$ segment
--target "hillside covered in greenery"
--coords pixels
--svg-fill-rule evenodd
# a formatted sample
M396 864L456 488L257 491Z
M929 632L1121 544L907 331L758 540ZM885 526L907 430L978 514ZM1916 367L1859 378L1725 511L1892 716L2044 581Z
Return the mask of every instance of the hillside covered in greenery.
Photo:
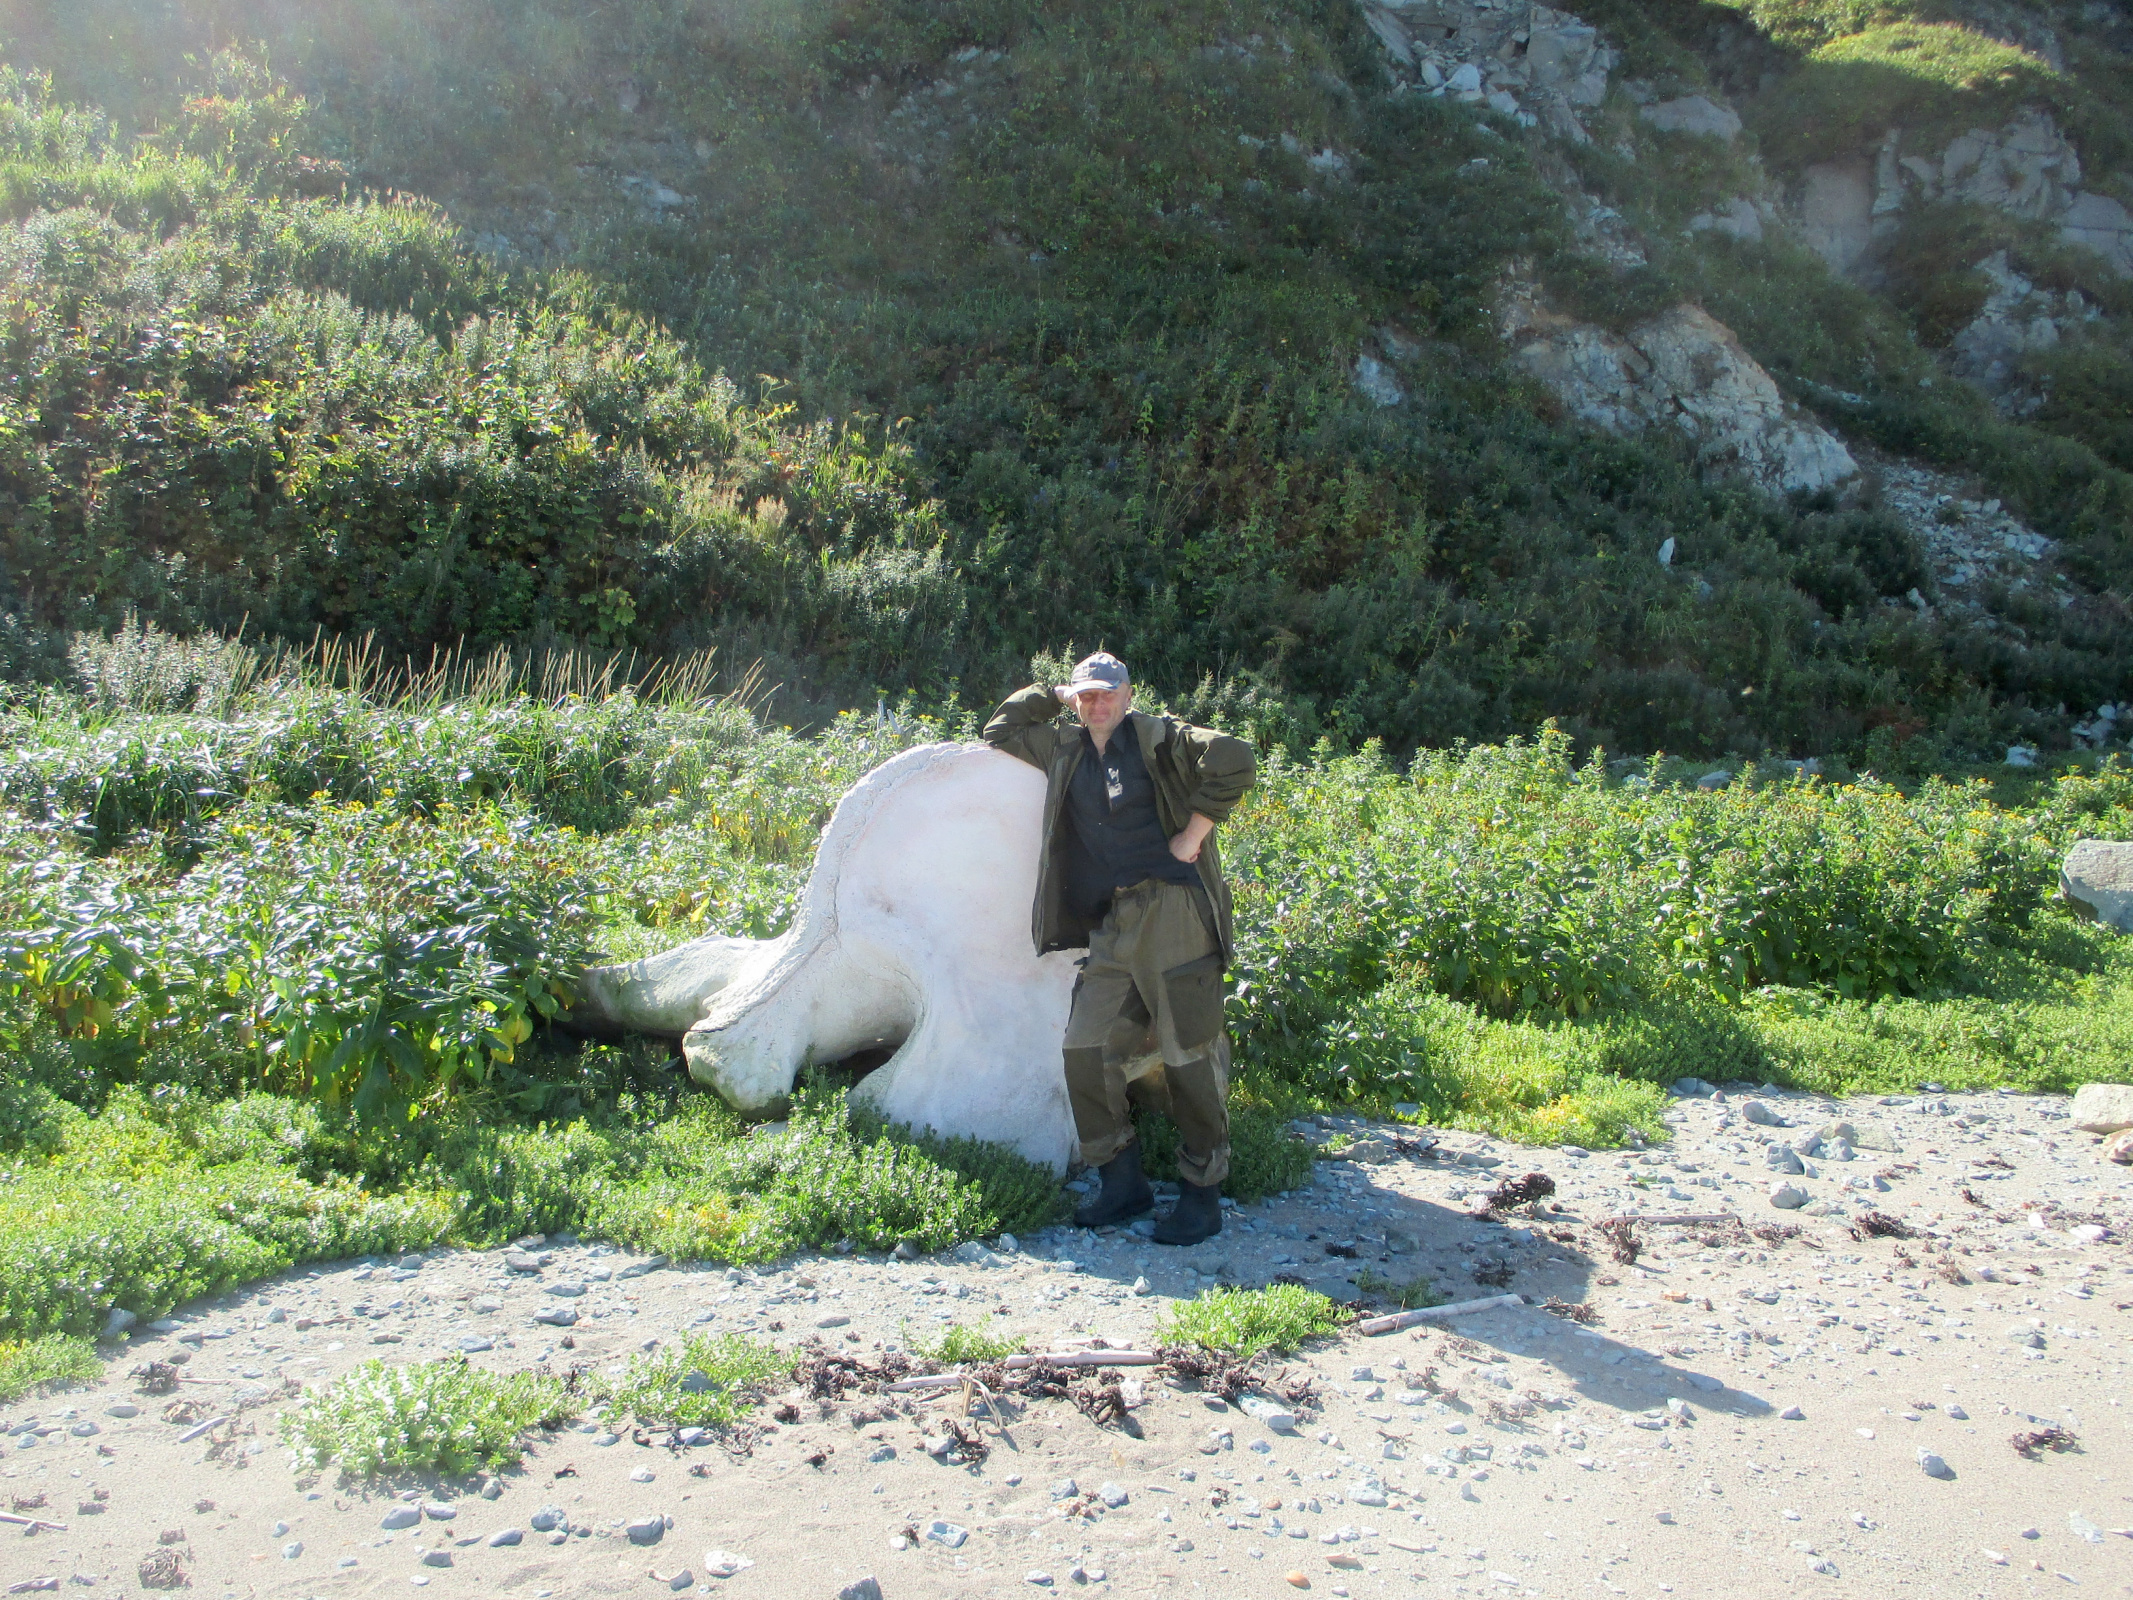
M1193 706L1302 749L1321 731L1402 749L1529 730L1545 717L1615 750L1846 755L1929 764L1994 755L2014 738L2058 746L2092 707L2131 696L2127 280L2022 217L1920 203L1876 239L1873 271L1839 277L1791 231L1683 230L1731 194L1769 195L1900 123L1921 138L2038 110L2065 123L2099 195L2126 181L2124 20L2117 7L2030 6L1995 21L1931 3L1596 4L1583 12L1621 58L1584 145L1392 80L1381 41L1351 0L1166 8L983 2L792 7L651 0L596 12L546 4L10 3L6 10L0 528L17 676L50 666L52 629L110 628L131 612L175 631L372 633L389 656L506 643L761 659L794 713L900 694L973 707L1025 676L1033 652L1104 642ZM1514 278L1603 329L1687 300L1721 320L1796 402L1854 445L1948 470L2055 541L2051 581L1945 601L1918 530L1871 492L1779 497L1700 467L1682 438L1595 430L1509 361L1496 316ZM2046 399L2015 416L1948 372L1947 341L1986 294L1971 264L1991 253L2102 314L2044 353ZM1748 126L1730 143L1662 130L1638 105L1691 92L1733 99ZM1381 405L1356 382L1365 351L1397 370L1402 402ZM1596 249L1593 206L1635 249Z

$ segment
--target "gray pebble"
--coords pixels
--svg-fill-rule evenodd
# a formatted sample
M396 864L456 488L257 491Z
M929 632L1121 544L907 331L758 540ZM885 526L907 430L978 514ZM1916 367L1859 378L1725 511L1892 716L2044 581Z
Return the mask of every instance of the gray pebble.
M1768 1193L1769 1203L1775 1208L1789 1210L1799 1209L1807 1204L1810 1198L1808 1191L1796 1184L1782 1181L1772 1185Z
M456 1507L450 1504L441 1502L428 1502L422 1508L425 1515L432 1520L441 1521L455 1520L458 1513Z
M563 1508L555 1506L545 1506L534 1513L530 1519L530 1525L536 1532L545 1532L563 1527L567 1522L567 1513Z
M574 1298L582 1296L587 1292L587 1286L582 1281L568 1280L561 1280L544 1285L544 1292L549 1295L566 1298Z
M562 1327L572 1327L578 1319L576 1311L567 1305L559 1305L537 1313L532 1320L539 1323Z
M664 1516L649 1516L633 1519L627 1523L625 1531L632 1544L645 1545L657 1544L662 1539L666 1530L667 1520Z
M1073 1478L1065 1478L1053 1484L1050 1490L1051 1499L1061 1500L1075 1497L1079 1492L1078 1485Z
M1917 1453L1918 1464L1927 1476L1938 1479L1953 1479L1956 1475L1941 1456L1931 1451L1920 1449Z
M129 1419L140 1416L140 1407L129 1401L120 1401L106 1407L106 1414L115 1418Z
M1123 1487L1111 1482L1106 1482L1098 1489L1098 1496L1104 1505L1112 1509L1116 1509L1128 1504L1129 1495Z
M381 1520L380 1527L387 1530L401 1530L418 1525L422 1519L420 1509L414 1506L403 1505L391 1508Z
M439 1568L449 1568L455 1564L451 1551L440 1549L425 1551L420 1560L424 1566Z
M506 1528L493 1533L486 1542L490 1548L499 1548L519 1545L524 1537L522 1531L516 1528Z
M1950 1419L1960 1421L1968 1420L1968 1414L1963 1407L1955 1403L1950 1403L1944 1409L1944 1414Z
M885 1600L877 1579L873 1575L868 1575L846 1586L838 1591L837 1600Z
M292 1541L282 1546L281 1553L284 1560L294 1560L303 1554L304 1545L299 1541Z

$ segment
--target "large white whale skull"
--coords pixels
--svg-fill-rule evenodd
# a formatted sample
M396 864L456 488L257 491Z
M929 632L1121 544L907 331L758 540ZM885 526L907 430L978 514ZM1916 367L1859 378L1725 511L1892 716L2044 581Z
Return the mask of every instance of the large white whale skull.
M895 1052L854 1090L893 1122L1005 1143L1062 1172L1076 1149L1060 1051L1076 968L1069 954L1034 955L1030 931L1046 782L1034 767L984 746L939 744L903 752L864 777L842 798L824 832L794 926L774 941L708 936L646 960L589 971L575 1014L582 1022L680 1037L690 1073L742 1111L769 1111L786 1099L804 1062L839 1060L871 1046Z

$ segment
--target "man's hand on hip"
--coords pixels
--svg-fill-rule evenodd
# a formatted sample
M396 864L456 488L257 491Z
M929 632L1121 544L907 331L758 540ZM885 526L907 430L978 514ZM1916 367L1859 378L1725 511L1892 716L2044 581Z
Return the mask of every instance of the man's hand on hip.
M1203 844L1215 825L1212 820L1195 812L1183 830L1169 841L1169 849L1174 858L1183 863L1197 862Z

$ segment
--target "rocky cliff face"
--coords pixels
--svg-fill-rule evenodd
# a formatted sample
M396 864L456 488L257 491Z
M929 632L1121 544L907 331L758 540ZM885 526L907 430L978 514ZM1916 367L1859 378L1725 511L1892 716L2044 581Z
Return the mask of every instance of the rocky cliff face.
M1664 427L1684 434L1709 470L1737 472L1773 492L1822 491L1857 485L1859 463L1836 433L1788 399L1730 330L1699 307L1684 303L1616 332L1553 309L1532 281L1507 283L1500 309L1502 333L1519 363L1581 421L1618 434ZM1909 207L1975 206L2048 227L2066 245L2096 253L2117 276L2133 275L2133 215L2118 198L2085 183L2081 154L2047 110L2027 107L2001 127L1973 129L1936 143L1890 126L1871 150L1763 179L1763 193L1736 195L1690 216L1686 229L1759 245L1768 235L1811 249L1835 273L1873 280L1873 252ZM1363 0L1363 13L1386 52L1387 71L1400 88L1500 112L1575 148L1592 144L1597 115L1614 94L1650 130L1734 145L1743 120L1716 90L1660 96L1648 82L1617 78L1622 52L1576 14L1518 0ZM2056 348L2071 329L2096 321L2101 312L2078 291L2042 288L2011 265L2006 250L1982 254L1974 269L1984 286L1983 304L1949 344L1950 376L1977 385L2011 416L2033 413L2044 397L2022 374L2022 358ZM1585 252L1619 271L1642 266L1648 258L1635 226L1585 192L1565 166L1561 192ZM1382 404L1401 394L1396 369L1366 354L1358 365L1357 384ZM1635 149L1622 142L1615 153L1634 161Z

